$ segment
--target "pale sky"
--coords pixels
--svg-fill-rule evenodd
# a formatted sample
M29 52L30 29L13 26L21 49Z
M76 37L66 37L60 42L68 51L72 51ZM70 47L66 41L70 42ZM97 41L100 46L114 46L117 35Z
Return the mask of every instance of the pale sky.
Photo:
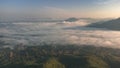
M119 17L120 15L120 0L0 0L0 19L7 19L11 18L9 19L22 18L60 18L77 17L84 17L101 18L109 18L113 17L111 18Z

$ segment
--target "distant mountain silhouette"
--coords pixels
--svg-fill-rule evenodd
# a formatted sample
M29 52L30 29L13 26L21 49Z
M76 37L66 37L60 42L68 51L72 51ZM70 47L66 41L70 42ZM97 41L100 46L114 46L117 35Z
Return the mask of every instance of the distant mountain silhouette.
M101 22L93 23L87 26L87 27L91 27L102 28L113 30L120 30L120 18L116 19L115 19L107 21Z
M79 20L79 19L72 17L67 19L64 21L70 22L74 22Z

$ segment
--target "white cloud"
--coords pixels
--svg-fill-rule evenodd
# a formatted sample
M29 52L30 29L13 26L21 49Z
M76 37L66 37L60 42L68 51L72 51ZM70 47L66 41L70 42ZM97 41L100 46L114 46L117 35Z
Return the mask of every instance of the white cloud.
M112 31L96 30L98 29L94 30L90 29L85 28L87 29L82 29L82 26L81 28L77 30L73 29L74 30L70 29L66 29L66 30L62 29L69 26L65 25L65 24L61 26L61 25L53 23L29 23L25 22L23 23L12 23L14 26L11 27L8 23L7 27L3 27L0 32L0 34L4 36L1 40L3 40L7 42L7 41L12 44L13 43L26 43L27 45L27 42L36 43L38 44L42 42L50 43L61 44L74 44L83 45L81 44L88 45L101 46L105 47L120 48L120 41L119 43L120 37L120 32L118 31ZM70 26L68 27L73 27L74 26ZM6 37L7 35L7 39Z

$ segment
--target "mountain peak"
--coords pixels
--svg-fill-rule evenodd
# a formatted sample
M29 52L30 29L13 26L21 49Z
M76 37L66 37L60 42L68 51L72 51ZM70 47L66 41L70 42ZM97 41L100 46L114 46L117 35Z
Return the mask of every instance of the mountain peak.
M116 19L116 20L120 20L120 17Z
M70 22L74 22L80 20L78 18L72 17L67 19L64 21Z

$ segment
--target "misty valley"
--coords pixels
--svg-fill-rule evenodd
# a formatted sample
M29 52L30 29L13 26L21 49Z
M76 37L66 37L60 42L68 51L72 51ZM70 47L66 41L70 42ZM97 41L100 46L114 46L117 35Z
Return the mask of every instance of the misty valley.
M0 0L0 68L120 68L120 0Z
M120 37L120 31L116 28L120 28L119 27L113 27L115 28L116 29L111 29L113 28L112 26L107 24L109 24L109 21L114 24L119 21L119 19L112 20L101 19L103 20L101 20L89 18L79 18L81 19L74 18L70 18L66 20L57 21L32 22L6 22L0 23L0 68L120 68L120 41L119 43ZM101 26L104 22L109 27L103 28L105 27L99 27L97 26ZM110 26L111 28L109 29Z

